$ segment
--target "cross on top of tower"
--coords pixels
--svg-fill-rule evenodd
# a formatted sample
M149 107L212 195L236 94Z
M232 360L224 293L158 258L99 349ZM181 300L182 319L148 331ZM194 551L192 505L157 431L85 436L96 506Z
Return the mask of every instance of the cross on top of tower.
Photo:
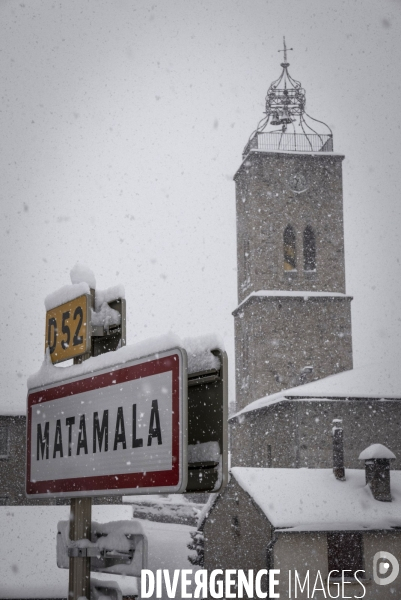
M281 66L286 67L290 66L289 65L289 63L287 61L287 51L293 50L293 48L289 48L287 49L285 40L285 36L283 36L283 44L284 48L282 50L278 50L278 52L283 52L284 54L284 63L281 64Z

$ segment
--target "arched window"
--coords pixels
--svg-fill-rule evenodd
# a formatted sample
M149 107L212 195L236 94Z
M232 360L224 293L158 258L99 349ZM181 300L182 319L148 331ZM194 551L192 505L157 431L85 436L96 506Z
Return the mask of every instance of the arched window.
M316 271L316 249L315 236L312 227L308 226L304 229L303 238L303 243L304 265L304 271Z
M288 224L284 232L284 271L291 271L296 270L296 241L294 229Z

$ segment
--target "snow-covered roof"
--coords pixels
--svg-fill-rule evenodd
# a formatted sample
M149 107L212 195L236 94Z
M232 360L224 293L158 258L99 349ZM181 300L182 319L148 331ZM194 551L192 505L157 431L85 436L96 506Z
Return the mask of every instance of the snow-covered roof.
M345 398L367 398L388 399L401 398L401 370L398 364L387 363L376 363L352 369L309 383L279 392L256 400L230 418L233 418L248 412L258 410L288 399L297 398L322 399Z
M275 528L293 531L369 530L388 529L401 526L401 471L391 471L391 486L392 502L380 502L374 499L370 489L365 483L365 469L350 469L345 472L346 481L340 481L335 478L331 469L305 469L253 468L235 467L230 471L239 484L252 498L261 509Z
M243 300L233 312L235 313L246 303L252 298L261 297L275 297L279 298L294 297L302 298L306 301L310 299L323 298L347 298L351 300L354 298L343 293L331 292L322 292L300 291L276 290L260 290L251 293Z
M371 445L361 452L359 456L359 460L385 459L389 459L391 460L397 458L392 451L382 444L377 443Z

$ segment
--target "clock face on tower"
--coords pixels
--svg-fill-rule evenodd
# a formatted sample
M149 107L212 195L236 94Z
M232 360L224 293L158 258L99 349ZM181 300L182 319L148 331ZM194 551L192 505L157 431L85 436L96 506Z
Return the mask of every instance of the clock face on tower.
M293 174L289 177L288 184L288 188L289 186L290 190L296 193L300 193L305 192L308 188L308 184L306 178L302 173L298 172Z

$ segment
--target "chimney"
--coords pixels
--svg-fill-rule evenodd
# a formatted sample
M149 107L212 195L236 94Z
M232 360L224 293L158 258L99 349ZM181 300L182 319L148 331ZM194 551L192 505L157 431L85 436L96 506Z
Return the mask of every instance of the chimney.
M333 426L332 430L333 438L333 472L336 478L341 481L345 481L344 457L343 436L342 419L333 419Z
M373 444L360 453L359 460L365 460L365 465L366 483L370 488L375 499L384 502L392 502L390 486L390 461L396 458L394 454L385 446L381 444Z

